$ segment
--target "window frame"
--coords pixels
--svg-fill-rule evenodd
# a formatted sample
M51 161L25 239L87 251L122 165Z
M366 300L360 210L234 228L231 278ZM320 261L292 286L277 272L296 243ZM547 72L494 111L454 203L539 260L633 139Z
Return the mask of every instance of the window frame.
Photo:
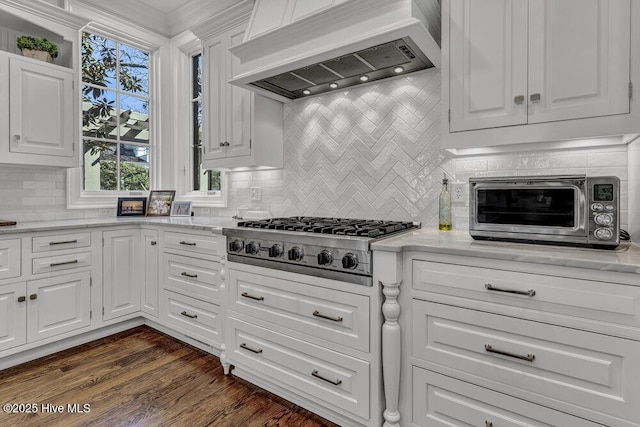
M95 20L81 30L94 34L112 39L132 47L149 52L149 99L150 134L149 183L151 189L156 189L162 184L160 167L162 134L161 129L162 116L163 110L159 101L161 97L160 67L165 55L161 48L168 43L168 39L135 26L123 20L103 15L95 15L96 11L79 4L75 4L73 10L78 14ZM82 129L82 120L77 130L81 143L76 154L80 162L80 168L67 169L67 209L105 208L115 208L118 197L129 196L143 196L148 195L148 191L84 191L82 147L83 140ZM78 86L82 86L81 65L80 67L81 56L79 53L76 65L77 69L76 76ZM78 89L78 101L81 105L81 93ZM78 53L81 47L77 45Z

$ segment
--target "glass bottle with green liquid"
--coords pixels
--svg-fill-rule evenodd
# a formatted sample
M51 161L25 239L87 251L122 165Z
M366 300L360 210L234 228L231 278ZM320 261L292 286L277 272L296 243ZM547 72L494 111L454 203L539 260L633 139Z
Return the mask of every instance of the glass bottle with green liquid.
M448 179L445 173L442 182L442 188L441 192L439 196L439 230L448 231L452 230L451 209L451 195L448 188Z

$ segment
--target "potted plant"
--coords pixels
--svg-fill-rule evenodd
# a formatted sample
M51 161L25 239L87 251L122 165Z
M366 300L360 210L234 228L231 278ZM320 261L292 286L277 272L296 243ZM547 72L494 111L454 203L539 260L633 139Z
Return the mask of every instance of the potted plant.
M32 58L51 63L58 55L58 48L57 44L44 38L28 36L22 36L17 38L17 46L22 52L23 56Z

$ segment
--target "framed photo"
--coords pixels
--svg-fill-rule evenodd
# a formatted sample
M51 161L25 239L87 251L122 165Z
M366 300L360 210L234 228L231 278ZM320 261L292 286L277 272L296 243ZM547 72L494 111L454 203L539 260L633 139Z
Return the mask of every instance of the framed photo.
M153 190L150 192L149 199L146 213L148 217L149 216L169 216L171 211L171 207L175 194L175 190Z
M192 201L174 201L171 207L171 216L187 216L187 217L191 216L192 208Z
M133 198L118 198L117 211L117 216L146 216L147 198L145 197L135 197Z

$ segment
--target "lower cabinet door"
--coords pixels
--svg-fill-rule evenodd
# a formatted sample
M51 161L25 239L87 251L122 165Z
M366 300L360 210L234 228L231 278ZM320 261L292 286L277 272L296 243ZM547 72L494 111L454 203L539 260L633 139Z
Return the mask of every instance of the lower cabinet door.
M0 286L0 351L8 349L26 343L26 312L27 306L26 297L26 284L22 282L18 283Z
M90 271L61 276L51 277L27 282L27 341L32 342L79 329L90 325Z
M159 265L158 234L157 230L141 229L141 255L143 259L141 268L144 270L143 278L141 282L142 286L141 293L141 308L143 312L158 317L159 287Z
M413 367L412 375L413 381L412 403L413 423L420 426L449 426L542 427L554 426L573 427L595 427L601 425L576 417L481 387L464 382L417 367Z
M103 305L104 309L103 320L108 320L135 313L140 311L141 297L141 279L142 270L140 266L140 229L125 229L114 231L104 231L103 236L104 241L103 256Z

